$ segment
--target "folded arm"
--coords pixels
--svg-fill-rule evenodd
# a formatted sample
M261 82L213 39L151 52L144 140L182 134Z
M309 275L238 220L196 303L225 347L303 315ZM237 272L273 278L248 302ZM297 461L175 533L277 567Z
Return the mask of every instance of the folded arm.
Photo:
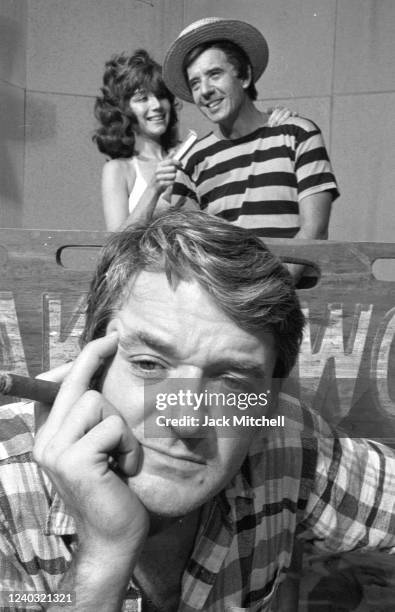
M333 438L328 435L318 439L318 458L314 488L310 494L303 523L312 536L317 547L329 552L343 552L358 548L383 550L390 553L395 553L395 452L386 446L373 441L343 437Z
M305 197L299 202L299 215L300 229L294 237L296 239L324 240L328 238L328 229L333 197L331 191L324 191ZM304 266L299 264L287 264L288 269L296 283L302 275L304 270Z

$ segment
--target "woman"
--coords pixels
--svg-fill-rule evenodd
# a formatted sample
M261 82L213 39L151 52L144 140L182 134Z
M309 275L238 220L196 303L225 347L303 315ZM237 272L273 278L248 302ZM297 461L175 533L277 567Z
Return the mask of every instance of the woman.
M106 227L110 232L128 224L131 212L139 205L140 209L150 208L152 214L160 195L174 180L178 163L172 161L169 154L177 143L177 119L175 99L173 95L166 87L161 77L161 68L148 54L145 50L138 50L132 56L116 55L106 63L103 79L102 95L95 100L95 115L100 124L94 136L94 140L100 151L113 159L104 165L102 177L102 187L103 205Z
M111 158L104 166L102 176L102 192L104 216L107 230L114 231L125 227L131 222L144 219L169 206L163 192L173 184L180 162L171 157L178 143L176 101L174 96L167 88L161 76L161 68L146 51L139 49L131 57L124 54L116 55L106 63L101 92L95 103L95 113L99 126L93 138L101 152ZM275 109L268 122L274 126L287 119L291 113L286 109Z

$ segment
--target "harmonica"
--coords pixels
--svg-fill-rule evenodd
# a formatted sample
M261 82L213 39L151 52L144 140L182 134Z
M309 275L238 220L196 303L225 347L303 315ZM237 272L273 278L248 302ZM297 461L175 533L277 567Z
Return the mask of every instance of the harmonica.
M198 137L197 133L193 130L189 130L187 138L183 141L172 157L176 160L181 160L181 159L188 151L196 141Z

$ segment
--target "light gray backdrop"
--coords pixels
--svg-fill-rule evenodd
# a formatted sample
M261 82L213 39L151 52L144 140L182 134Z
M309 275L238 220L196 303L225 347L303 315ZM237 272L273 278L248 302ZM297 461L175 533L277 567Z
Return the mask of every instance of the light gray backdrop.
M267 38L270 48L269 67L257 85L262 106L280 102L315 120L322 127L343 196L335 203L330 235L331 239L395 241L394 189L395 159L395 0L235 0L0 0L0 227L104 229L100 201L100 174L104 159L90 141L94 125L92 108L101 80L104 62L115 52L146 47L160 63L167 46L185 25L203 16L216 15L245 19L260 28ZM194 125L203 134L206 124L195 110L185 103L181 115L181 132Z

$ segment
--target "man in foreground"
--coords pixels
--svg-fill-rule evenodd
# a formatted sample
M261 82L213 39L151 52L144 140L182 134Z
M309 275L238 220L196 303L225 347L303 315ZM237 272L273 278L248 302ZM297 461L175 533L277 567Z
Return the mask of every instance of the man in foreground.
M327 239L331 202L338 194L336 182L320 130L316 124L302 117L291 117L279 126L268 126L268 115L256 107L257 91L254 85L266 68L268 61L268 46L264 37L256 28L245 22L212 17L199 20L184 29L170 47L164 60L163 73L167 86L177 97L194 104L213 125L213 130L194 145L184 160L173 187L173 204L180 202L197 207L239 226L251 229L260 237L278 237L304 239ZM290 271L297 281L302 272L302 266L290 266Z
M161 216L146 226L131 228L111 238L100 259L89 294L82 352L67 373L54 373L64 381L46 420L43 416L46 408L38 405L33 457L28 405L4 408L0 469L1 495L0 567L2 604L9 591L64 592L73 596L69 609L81 612L130 610L173 611L276 610L275 595L289 565L296 531L314 537L322 548L335 552L357 547L395 551L395 456L391 450L379 444L336 437L315 413L303 410L296 400L277 392L276 379L287 376L296 359L302 335L303 318L290 276L257 237L198 211ZM251 425L239 425L242 414Z

